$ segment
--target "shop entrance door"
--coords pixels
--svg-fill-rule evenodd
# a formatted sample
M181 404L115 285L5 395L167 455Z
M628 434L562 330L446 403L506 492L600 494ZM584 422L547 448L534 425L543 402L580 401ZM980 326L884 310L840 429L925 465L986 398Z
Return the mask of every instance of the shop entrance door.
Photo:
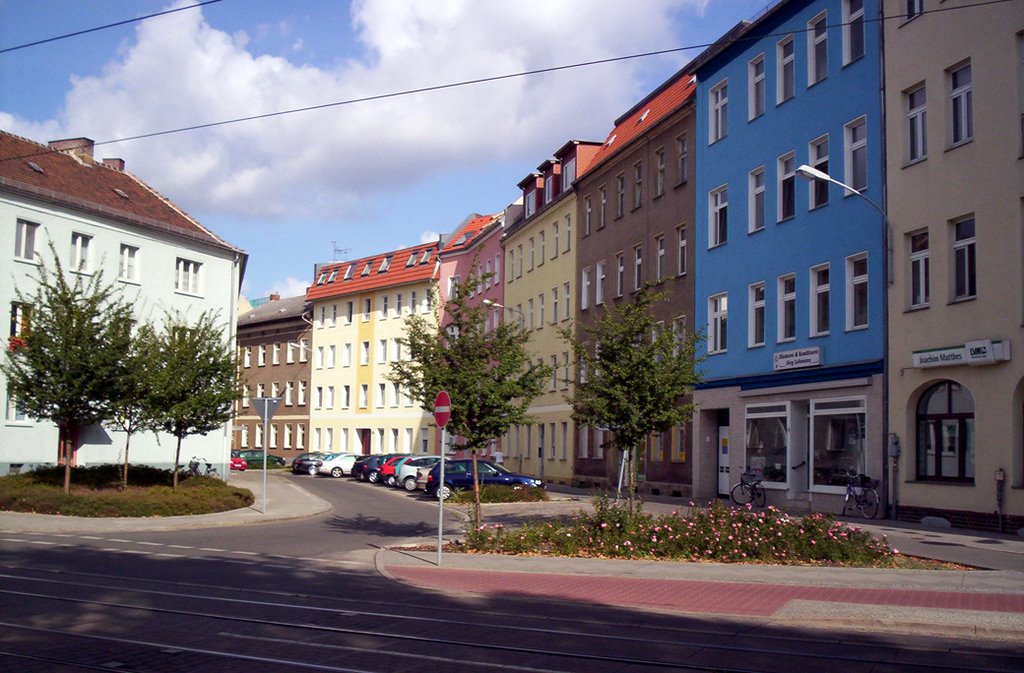
M719 495L728 495L730 487L728 426L718 426L718 491Z

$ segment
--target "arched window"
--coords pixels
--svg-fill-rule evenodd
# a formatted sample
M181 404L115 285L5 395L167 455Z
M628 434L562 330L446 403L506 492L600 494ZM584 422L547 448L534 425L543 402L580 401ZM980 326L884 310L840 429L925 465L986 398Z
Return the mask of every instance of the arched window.
M917 479L969 482L974 481L974 407L972 395L959 384L951 381L944 381L927 390L922 396L918 404L916 417L917 427Z

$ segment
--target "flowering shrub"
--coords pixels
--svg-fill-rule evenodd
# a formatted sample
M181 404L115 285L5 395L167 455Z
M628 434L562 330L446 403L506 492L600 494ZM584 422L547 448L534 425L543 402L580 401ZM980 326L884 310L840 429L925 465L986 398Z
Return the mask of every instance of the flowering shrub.
M12 352L16 352L26 347L27 347L27 342L23 337L17 336L10 336L9 338L7 351Z
M732 508L716 502L706 509L694 509L685 517L678 514L655 516L640 511L631 516L625 506L617 506L599 497L592 514L581 513L573 522L529 522L517 530L499 526L483 526L467 532L466 541L470 549L481 552L519 554L525 553L608 558L799 564L814 563L851 566L884 565L895 557L885 538L877 539L865 531L834 521L831 516L818 513L795 519L773 507L758 511L750 507Z

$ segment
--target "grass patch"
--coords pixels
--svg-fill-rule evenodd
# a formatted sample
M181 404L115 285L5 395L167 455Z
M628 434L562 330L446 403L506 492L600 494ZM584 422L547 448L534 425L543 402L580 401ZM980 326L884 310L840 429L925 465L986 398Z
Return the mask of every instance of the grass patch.
M539 487L517 488L501 485L485 485L480 487L480 503L505 503L549 501L550 497L544 489ZM447 502L455 504L474 504L474 497L472 489L464 491L455 491Z
M794 519L778 509L731 508L717 502L705 509L695 509L686 517L677 513L656 516L639 511L631 515L625 504L616 504L603 497L595 498L593 514L581 513L570 522L552 521L528 522L516 530L497 525L485 525L466 532L467 550L484 553L531 554L578 557L708 562L865 567L945 567L901 556L882 538L876 538L866 531L835 521L831 516L818 513Z
M203 514L230 510L253 505L254 497L250 490L233 487L216 478L180 476L178 489L171 489L171 471L142 466L129 467L129 488L120 488L120 466L112 465L72 468L71 495L63 493L64 468L59 466L39 469L25 474L0 477L0 510L85 517L150 517Z

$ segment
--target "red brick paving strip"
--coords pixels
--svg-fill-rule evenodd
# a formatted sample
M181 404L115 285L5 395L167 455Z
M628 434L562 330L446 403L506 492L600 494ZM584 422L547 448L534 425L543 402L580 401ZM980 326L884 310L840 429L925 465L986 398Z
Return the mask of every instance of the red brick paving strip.
M987 593L892 589L868 589L685 580L666 580L601 576L568 575L396 566L389 566L388 572L397 579L423 587L488 594L509 593L567 600L642 607L665 608L688 612L738 615L771 616L792 600L987 611L992 612L1024 613L1024 595L1008 595Z

